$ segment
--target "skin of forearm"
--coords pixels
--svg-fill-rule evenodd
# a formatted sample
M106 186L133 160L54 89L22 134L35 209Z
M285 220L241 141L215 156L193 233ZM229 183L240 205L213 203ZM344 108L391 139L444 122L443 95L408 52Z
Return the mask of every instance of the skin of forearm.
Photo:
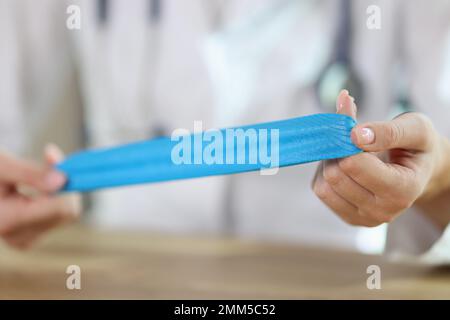
M415 204L420 210L424 214L439 228L443 230L450 222L450 141L444 137L439 137L439 146L438 159L436 163L436 169L435 173L430 180L429 184L424 193L423 196L418 199Z

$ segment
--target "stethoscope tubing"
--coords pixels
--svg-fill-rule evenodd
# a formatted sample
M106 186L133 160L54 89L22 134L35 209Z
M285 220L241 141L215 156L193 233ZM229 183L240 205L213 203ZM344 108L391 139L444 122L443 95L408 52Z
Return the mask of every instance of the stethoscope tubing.
M110 8L111 5L110 0L97 0L97 18L100 25L104 25L108 22L109 18ZM148 12L149 22L153 24L158 22L161 16L162 10L162 0L148 0Z

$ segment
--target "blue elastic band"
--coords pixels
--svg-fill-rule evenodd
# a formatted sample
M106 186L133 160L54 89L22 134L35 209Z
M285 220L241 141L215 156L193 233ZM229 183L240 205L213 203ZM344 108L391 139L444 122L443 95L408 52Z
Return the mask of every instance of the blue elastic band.
M237 157L239 151L245 152L248 160L244 163L220 163L208 164L204 163L180 164L174 163L172 156L173 150L181 141L173 141L169 136L106 149L91 150L78 153L68 157L61 163L56 168L66 174L68 181L62 191L92 191L98 189L145 183L238 173L270 168L269 164L258 159L250 163L249 156L252 151L258 152L259 145L252 145L247 143L231 146L224 142L222 151L225 159L226 153L231 153ZM257 132L267 132L267 155L272 156L270 152L271 138L270 132L274 129L278 130L279 161L277 167L281 167L322 160L346 157L362 152L351 142L350 133L356 123L352 118L345 115L333 114L317 114L308 116L235 128L244 130L253 129ZM204 133L197 133L185 137L194 143L195 139L204 139ZM192 145L188 158L193 160L196 147ZM203 142L200 150L204 152L209 143ZM227 128L216 131L225 137Z

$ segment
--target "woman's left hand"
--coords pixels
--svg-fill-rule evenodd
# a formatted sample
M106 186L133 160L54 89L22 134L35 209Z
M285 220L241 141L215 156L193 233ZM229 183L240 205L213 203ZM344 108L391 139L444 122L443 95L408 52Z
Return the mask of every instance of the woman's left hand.
M373 227L391 221L418 200L427 199L432 197L450 186L449 147L448 141L437 133L431 121L423 115L418 113L405 113L390 121L382 122L373 122L355 126L352 132L352 139L355 144L366 152L342 159L323 161L319 166L312 184L314 192L325 204L345 221L352 225ZM353 99L346 90L342 90L337 100L337 112L356 118L357 109Z

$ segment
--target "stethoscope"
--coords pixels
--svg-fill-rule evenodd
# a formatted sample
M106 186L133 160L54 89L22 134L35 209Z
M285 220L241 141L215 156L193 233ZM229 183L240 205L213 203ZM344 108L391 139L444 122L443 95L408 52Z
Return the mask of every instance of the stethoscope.
M352 29L351 0L339 0L339 8L334 50L330 61L320 73L314 86L316 95L320 108L326 112L334 112L336 99L341 89L348 89L359 103L359 109L363 104L363 88L362 83L355 70L353 69L351 61Z
M162 11L162 0L147 0L147 13L149 27L147 31L147 47L151 41L153 47L159 43L159 37L156 29L161 19ZM148 137L152 137L161 136L167 134L167 131L158 112L151 107L153 105L148 95L143 93L140 97L140 104L147 106L147 111L144 117L148 118ZM159 59L158 50L147 50L152 53L150 59L142 62L141 72L137 75L140 83L152 84L155 81L156 73L155 69L149 72L148 67L154 67L157 63L155 62ZM97 24L100 31L106 27L107 27L110 19L111 4L111 0L96 0L96 6ZM148 84L149 89L147 91L155 87ZM148 60L154 61L149 66Z
M351 0L339 0L339 7L335 41L334 48L331 59L327 65L320 72L314 85L315 94L321 109L326 112L334 112L336 98L342 88L348 89L358 102L359 111L364 104L364 92L362 82L352 65L351 60L351 50L353 33L352 28ZM162 10L162 0L148 0L148 15L149 23L153 25L157 24L161 18ZM100 26L106 25L108 21L110 5L110 0L97 0L97 10L98 22ZM410 108L410 104L407 98L403 97L398 99L400 103Z
M110 4L110 0L97 0L97 13L98 21L100 25L104 25L108 22ZM149 15L148 15L150 23L154 23L158 22L160 17L161 17L161 13L162 9L161 0L148 0L148 11Z
M315 92L320 108L326 112L334 112L336 98L342 88L348 89L358 102L359 108L363 105L363 87L360 79L352 66L351 60L352 28L351 0L339 0L339 10L334 49L331 60L320 73L314 86ZM148 0L148 15L149 23L154 25L160 21L162 10L162 0ZM110 0L97 0L97 10L98 22L100 26L106 25L109 17L110 4Z
M147 72L145 66L148 65L148 60L153 62L149 65L156 66L159 58L158 50L154 50L160 41L159 33L157 31L163 12L163 0L147 0L148 20L149 24L148 33L148 43L152 43L151 57L142 63L142 74L138 75L142 83L150 84L155 81L157 71ZM150 124L149 135L151 137L165 135L169 134L167 129L162 120L163 116L159 114L158 110L152 110L152 103L149 99L147 94L143 94L141 98L141 104L147 106L148 112L153 120L149 120ZM222 20L222 10L224 7L225 0L213 2L209 0L202 1L205 10L210 18L210 23L212 28L220 28ZM96 4L97 8L97 23L100 30L107 28L110 17L111 5L111 0L97 0ZM154 86L148 85L149 88L154 88Z
M149 22L153 24L158 23L160 19L162 14L163 6L162 0L148 0L148 12ZM99 25L104 25L108 22L110 4L110 0L97 0L97 14ZM221 22L221 15L220 11L223 6L223 4L214 5L210 0L205 0L203 4L208 6L207 10L211 12L212 16L212 20L215 27L219 26Z

